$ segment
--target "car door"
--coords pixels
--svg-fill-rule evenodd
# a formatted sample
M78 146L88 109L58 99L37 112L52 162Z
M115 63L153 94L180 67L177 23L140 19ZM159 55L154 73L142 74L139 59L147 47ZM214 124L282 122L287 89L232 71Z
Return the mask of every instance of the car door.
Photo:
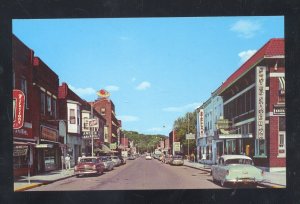
M219 159L219 164L217 165L216 172L216 178L217 180L221 180L222 178L222 173L224 170L224 159L222 158Z

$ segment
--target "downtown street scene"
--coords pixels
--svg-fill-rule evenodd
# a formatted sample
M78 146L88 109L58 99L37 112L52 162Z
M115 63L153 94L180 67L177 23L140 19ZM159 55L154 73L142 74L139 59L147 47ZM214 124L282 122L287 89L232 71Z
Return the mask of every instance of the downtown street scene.
M161 18L73 19L41 19L13 20L12 48L13 82L13 147L14 191L53 191L199 189L268 188L286 188L286 145L285 84L285 46L283 17L262 17Z

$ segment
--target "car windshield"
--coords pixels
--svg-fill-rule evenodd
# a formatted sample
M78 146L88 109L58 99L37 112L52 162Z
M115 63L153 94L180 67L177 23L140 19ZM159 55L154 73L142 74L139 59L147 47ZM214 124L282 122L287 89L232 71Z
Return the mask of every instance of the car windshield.
M91 162L95 163L96 162L96 158L83 158L79 161L82 163Z
M225 161L225 165L234 164L244 164L253 165L253 161L249 159L245 159L238 158L234 159L228 159Z

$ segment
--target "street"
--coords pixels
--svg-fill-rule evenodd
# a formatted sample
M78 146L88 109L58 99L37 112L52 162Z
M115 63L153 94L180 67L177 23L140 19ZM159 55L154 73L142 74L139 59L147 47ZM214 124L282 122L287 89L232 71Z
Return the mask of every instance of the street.
M77 178L73 177L28 190L31 191L47 191L92 190L126 190L159 189L221 189L222 187L212 182L211 176L207 172L185 166L171 166L154 159L150 160L145 160L144 156L133 160L127 160L127 164L120 166L109 172L105 172L103 175L97 176L86 176Z

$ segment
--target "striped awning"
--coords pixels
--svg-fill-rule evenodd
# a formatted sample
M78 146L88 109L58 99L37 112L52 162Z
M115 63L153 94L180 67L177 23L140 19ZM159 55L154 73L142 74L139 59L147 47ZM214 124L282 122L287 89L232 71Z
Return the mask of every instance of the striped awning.
M285 91L285 77L279 77L279 80L280 84L279 82L280 86L280 91Z

